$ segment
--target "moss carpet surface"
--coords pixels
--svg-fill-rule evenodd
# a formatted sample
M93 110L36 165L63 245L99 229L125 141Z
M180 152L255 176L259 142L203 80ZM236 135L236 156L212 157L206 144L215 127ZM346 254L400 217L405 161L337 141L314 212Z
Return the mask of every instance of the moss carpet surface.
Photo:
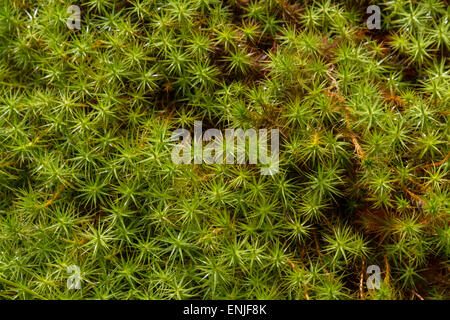
M379 1L381 29L369 29L366 21L375 19L367 1L208 0L64 1L3 0L0 4L0 299L448 299L450 242L448 174L449 156L449 11L447 1ZM203 128L279 129L279 171L272 175L260 175L261 164L175 164L171 159L173 130L183 128L192 132L195 121L202 121ZM366 284L370 265L379 266L380 287L370 290ZM82 17L78 29L76 25L70 5L78 5ZM68 288L77 276L81 289Z

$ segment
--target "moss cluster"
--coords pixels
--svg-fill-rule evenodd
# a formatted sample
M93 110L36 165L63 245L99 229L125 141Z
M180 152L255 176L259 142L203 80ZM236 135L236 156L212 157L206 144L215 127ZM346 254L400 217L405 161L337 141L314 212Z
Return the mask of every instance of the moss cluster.
M450 80L448 57L450 42L448 1L433 0L413 1L402 0L378 1L382 13L380 30L369 30L366 26L368 1L208 0L61 1L3 0L0 5L0 294L1 298L109 299L447 299L450 244L448 179ZM175 165L171 159L171 133L180 127L190 130L198 119L208 128L275 128L280 130L280 160L278 173L268 177L260 174L260 165ZM380 289L368 290L366 268L378 264L382 273ZM76 265L81 273L82 290L67 290L68 267ZM81 28L72 30L67 27L69 5L78 5L81 10Z

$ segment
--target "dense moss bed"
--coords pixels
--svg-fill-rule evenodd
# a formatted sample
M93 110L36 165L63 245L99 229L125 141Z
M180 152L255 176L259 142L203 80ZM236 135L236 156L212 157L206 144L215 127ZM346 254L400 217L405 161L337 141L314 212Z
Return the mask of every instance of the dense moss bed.
M450 42L448 1L377 1L377 8L367 1L210 0L60 1L3 0L0 5L0 298L11 299L448 299L450 242L448 185L450 78L448 59ZM206 129L279 130L279 155L276 172L261 175L262 163L174 163L172 133L179 128L193 134L197 120Z

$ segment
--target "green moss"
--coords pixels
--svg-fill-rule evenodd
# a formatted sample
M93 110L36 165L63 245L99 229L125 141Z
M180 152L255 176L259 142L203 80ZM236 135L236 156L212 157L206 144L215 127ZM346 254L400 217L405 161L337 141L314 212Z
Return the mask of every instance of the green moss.
M448 8L445 1L389 1L381 4L381 30L369 30L366 25L368 1L283 1L279 0L229 1L208 0L64 1L5 0L0 6L0 294L1 298L110 299L361 299L448 298L449 222L448 191L450 78L448 60L449 45ZM273 176L260 175L260 165L173 164L171 133L180 127L193 131L194 121L201 120L206 128L260 128L281 130L279 171ZM378 265L382 271L381 288L369 291L365 284L367 265ZM67 290L67 267L79 266L82 290ZM81 29L70 30L66 24L72 3L81 7Z

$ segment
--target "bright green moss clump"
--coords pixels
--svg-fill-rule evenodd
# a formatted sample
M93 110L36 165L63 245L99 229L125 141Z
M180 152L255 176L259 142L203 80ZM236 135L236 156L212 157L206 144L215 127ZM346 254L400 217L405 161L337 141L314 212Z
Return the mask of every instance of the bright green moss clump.
M0 297L5 298L226 299L448 299L448 276L450 248L448 171L449 147L450 74L448 61L450 41L448 3L438 0L381 2L381 30L369 30L366 25L368 1L205 0L67 1L4 0L0 5ZM280 163L277 175L261 176L259 165L175 165L171 159L171 133L178 128L192 129L195 120L202 120L204 128L276 128L280 130ZM378 265L381 271L381 288L369 291L366 285L368 265ZM66 24L70 4L81 7L81 29L70 30ZM81 290L67 290L68 266L78 266L81 273Z

